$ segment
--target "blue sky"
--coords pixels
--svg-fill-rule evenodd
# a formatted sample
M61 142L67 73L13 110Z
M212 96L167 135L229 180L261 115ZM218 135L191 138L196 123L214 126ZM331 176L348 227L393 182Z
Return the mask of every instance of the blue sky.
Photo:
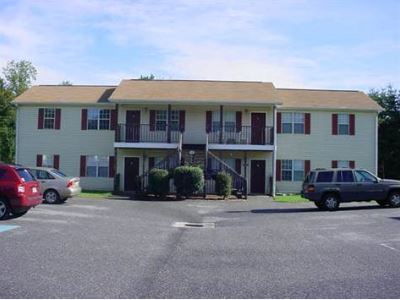
M400 1L373 1L327 0L311 1L231 0L108 1L104 0L28 1L0 0L0 68L8 61L24 59L31 60L38 70L37 84L56 84L66 79L76 84L116 84L123 78L135 78L142 74L152 73L163 79L199 79L271 81L278 87L319 88L368 90L383 87L390 83L400 89Z

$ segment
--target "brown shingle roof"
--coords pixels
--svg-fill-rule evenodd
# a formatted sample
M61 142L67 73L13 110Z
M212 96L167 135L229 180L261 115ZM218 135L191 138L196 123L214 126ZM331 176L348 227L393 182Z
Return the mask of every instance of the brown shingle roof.
M283 103L282 108L302 108L325 109L340 109L363 110L369 110L378 111L382 108L373 100L364 93L360 91L330 90L297 89L278 88L277 91L279 98Z
M110 102L158 102L162 103L186 101L186 102L205 103L257 103L261 104L274 103L279 103L276 90L272 83L258 82L222 81L190 80L122 80L120 84L110 98Z
M110 96L115 89L115 86L92 86L74 85L70 86L58 85L40 85L32 87L16 98L13 102L19 104L55 104L59 103L66 104L84 104L103 103L107 103Z

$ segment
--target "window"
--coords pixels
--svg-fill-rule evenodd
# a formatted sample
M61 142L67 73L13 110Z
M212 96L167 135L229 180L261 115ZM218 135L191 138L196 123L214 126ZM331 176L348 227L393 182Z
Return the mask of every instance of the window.
M53 157L53 155L42 155L42 165L40 166L47 167L53 167L54 162Z
M305 114L303 113L294 113L288 112L286 113L282 113L282 133L290 133L301 134L305 133Z
M224 111L223 113L224 131L227 132L235 132L236 128L236 113L233 111ZM212 114L212 131L215 132L220 130L220 111L213 111Z
M341 135L349 135L349 115L347 114L338 114L338 134Z
M90 108L92 109L88 109L88 121L87 128L90 130L109 130L110 128L110 114L111 114L109 109L104 109Z
M308 183L313 182L315 176L315 172L310 172L306 177L304 180L304 183Z
M166 110L156 110L155 113L155 127L157 131L165 131L167 127L168 119L168 111ZM171 130L174 131L179 131L180 114L179 110L171 110L171 117L170 122Z
M44 123L43 128L46 129L54 129L55 127L55 109L53 108L45 108L44 111Z
M33 181L35 180L31 173L26 169L20 168L21 169L16 169L16 170L18 174L21 178L23 182L28 182Z
M354 182L354 178L353 173L352 171L338 171L336 181L339 182Z
M55 174L61 177L67 177L65 174L60 171L56 169L52 169L51 171Z
M49 172L42 170L35 170L34 173L36 178L42 180L47 180L54 179L54 178Z
M333 172L331 171L328 171L324 172L319 172L317 177L316 182L332 182L333 176Z
M0 180L4 175L5 177L5 175L7 171L8 170L2 169L0 169Z
M358 182L375 182L377 179L371 174L365 171L355 171L355 175L357 183Z
M170 122L171 130L174 131L178 131L179 129L179 111L177 110L172 110L171 113L171 118Z
M109 157L105 156L99 156L95 155L97 156L87 156L86 173L87 177L108 177L109 175Z
M340 168L349 168L350 166L350 161L346 160L341 160L337 161L337 167Z
M282 176L281 176L283 181L303 181L304 177L304 169L305 165L304 160L282 160Z

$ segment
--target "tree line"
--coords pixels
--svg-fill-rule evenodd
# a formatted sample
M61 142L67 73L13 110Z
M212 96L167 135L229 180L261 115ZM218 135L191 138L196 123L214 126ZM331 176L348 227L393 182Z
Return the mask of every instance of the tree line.
M0 76L0 161L8 163L13 163L15 158L15 130L16 108L11 102L14 98L18 96L28 89L36 79L37 71L31 62L23 60L21 61L11 61L4 67ZM381 89L373 89L367 94L373 99L384 109L378 115L379 128L378 130L379 138L378 147L379 151L378 166L378 176L385 178L393 178L400 179L400 91L390 85ZM155 76L152 74L148 75L141 75L138 79L145 80L154 80ZM63 81L60 85L73 85L68 81Z

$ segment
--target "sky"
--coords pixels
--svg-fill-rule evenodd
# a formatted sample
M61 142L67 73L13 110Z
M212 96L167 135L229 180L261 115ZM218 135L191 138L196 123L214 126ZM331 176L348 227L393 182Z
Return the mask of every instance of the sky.
M349 0L286 1L282 0L157 0L88 0L48 1L0 0L0 69L10 60L30 60L39 71L35 84L58 84L64 80L77 84L118 84L121 79L136 78L143 74L154 74L157 79L195 79L261 81L273 82L276 87L300 88L368 90L392 84L396 88L400 88L400 0L353 1Z

